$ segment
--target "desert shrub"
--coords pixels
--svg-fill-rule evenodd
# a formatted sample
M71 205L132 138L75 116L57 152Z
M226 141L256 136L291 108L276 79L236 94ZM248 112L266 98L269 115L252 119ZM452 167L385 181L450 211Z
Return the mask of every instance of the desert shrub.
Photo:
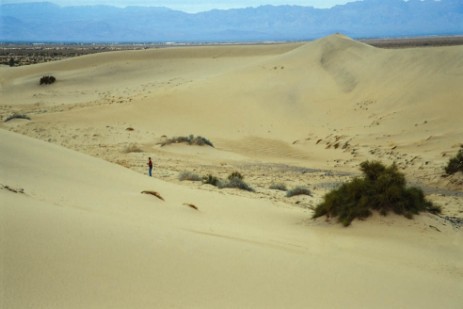
M459 150L455 157L449 159L449 161L446 167L445 168L445 172L449 175L455 174L456 173L460 171L461 172L463 172L463 145Z
M287 192L286 197L291 197L299 195L305 195L312 196L311 192L307 187L299 186L297 187L292 189Z
M212 143L207 139L203 137L191 135L189 136L176 137L168 139L161 143L161 146L165 146L170 144L181 143L185 143L189 145L195 145L202 146L206 145L209 146L214 147Z
M7 122L14 119L24 119L31 120L31 119L28 115L24 114L14 113L8 116L4 119L4 122Z
M209 184L217 187L221 189L226 188L234 188L251 192L252 192L256 191L246 183L243 179L244 178L240 173L236 172L234 172L228 176L226 180L219 179L219 178L210 174L206 175L201 181L205 184Z
M202 181L203 179L202 177L194 173L186 171L179 174L179 180L182 181L187 181L185 180L192 181Z
M245 178L240 173L235 171L236 172L232 172L228 177L227 176L228 180L236 179L234 178L239 179L241 180Z
M137 145L135 144L131 144L129 145L125 148L124 148L123 152L126 153L139 153L144 151Z
M56 78L53 76L42 76L40 80L40 85L45 85L43 84L47 85L52 84L56 82Z
M227 181L225 181L220 184L220 188L235 188L251 192L252 192L256 191L251 187L243 180L245 178L238 172L234 172L228 176Z
M271 184L269 188L273 190L287 191L287 188L285 184L281 183L275 183Z
M350 182L343 184L339 188L328 193L324 197L324 201L315 208L314 219L322 216L337 217L339 222L346 226L350 225L355 218L362 219L369 217L373 211L377 211L383 215L387 215L391 211L397 214L410 218L422 211L427 211L433 213L439 213L441 209L425 199L424 195L421 189L413 187L406 188L405 176L399 172L395 163L387 168L379 162L374 162L364 161L360 166L363 173L363 178L355 178Z
M220 182L219 178L210 174L209 174L205 176L204 176L202 180L203 183L205 184L209 184L215 186L219 186Z
M189 144L195 145L202 146L206 145L211 147L215 147L214 146L209 140L205 138L200 136L195 136L197 137L193 137L191 143Z

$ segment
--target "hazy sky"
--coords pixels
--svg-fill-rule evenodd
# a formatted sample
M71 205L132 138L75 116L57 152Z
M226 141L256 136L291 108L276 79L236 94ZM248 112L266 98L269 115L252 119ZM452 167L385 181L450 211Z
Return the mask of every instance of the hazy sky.
M2 0L2 4L9 3L40 2L46 1L55 3L62 6L85 5L93 5L100 4L118 6L122 7L129 6L161 6L188 12L193 12L204 11L214 9L223 9L249 7L254 7L267 4L276 5L283 5L285 4L292 5L311 6L319 8L326 8L341 4L356 1L354 0L253 0L249 1L243 0L217 0L215 1L209 0L128 0Z

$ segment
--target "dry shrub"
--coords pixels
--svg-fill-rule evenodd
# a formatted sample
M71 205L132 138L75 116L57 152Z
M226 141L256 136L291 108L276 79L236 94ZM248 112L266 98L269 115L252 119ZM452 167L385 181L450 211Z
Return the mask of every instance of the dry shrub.
M244 178L241 174L237 172L234 172L228 176L226 180L220 179L217 177L210 174L206 175L203 179L203 183L212 185L217 187L221 189L226 188L234 188L242 190L251 192L255 192L256 191L243 180Z
M233 178L228 178L228 180L221 183L220 188L234 188L242 190L251 192L255 192L255 190L251 187L241 178L235 177L231 177Z
M127 146L123 151L125 153L139 153L144 151L138 146L139 145L134 144L131 144Z
M215 146L207 139L203 137L191 135L187 137L183 136L184 137L176 137L168 139L161 143L161 147L172 144L179 143L184 143L190 145L204 146L206 145L211 147Z
M31 119L28 115L24 114L16 113L14 113L8 116L4 119L4 122L7 122L14 119L22 119L31 120Z
M291 197L295 196L302 195L312 196L311 190L306 187L302 186L299 186L295 188L290 190L287 192L286 197Z
M186 171L181 173L180 173L178 178L179 178L180 181L202 181L203 179L202 177L196 174L191 172Z
M269 189L283 191L287 191L287 186L285 184L281 183L274 183L270 185Z
M16 193L25 194L24 189L22 188L14 188L7 185L1 185L1 188L11 192Z
M204 176L202 180L202 181L204 184L208 184L219 187L220 182L221 182L219 178L210 174L209 174L205 176Z

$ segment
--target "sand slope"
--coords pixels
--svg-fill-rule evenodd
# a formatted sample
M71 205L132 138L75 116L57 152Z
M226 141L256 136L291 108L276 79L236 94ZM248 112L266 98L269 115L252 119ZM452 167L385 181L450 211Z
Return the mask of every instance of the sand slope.
M364 307L387 308L394 306L413 308L458 308L463 300L462 270L463 234L431 216L421 216L416 222L398 218L377 218L349 229L310 222L307 211L282 204L195 190L162 182L78 153L2 130L1 185L24 189L24 193L14 193L5 189L0 190L2 205L2 302L4 308L45 307L49 308L76 307L166 307L181 308L204 307L300 308L313 306L322 308L343 307ZM147 189L156 190L165 198L165 202L139 192ZM186 207L183 203L194 203L200 211Z
M32 120L14 120L0 124L1 296L0 307L11 308L310 308L460 308L463 301L463 232L442 218L421 214L412 221L394 216L372 218L345 229L335 224L311 220L312 209L329 189L357 175L360 161L371 159L397 163L411 183L423 186L430 199L442 207L445 216L461 218L463 211L461 176L442 178L443 167L461 146L463 133L460 117L463 111L463 46L393 50L376 49L338 34L309 43L171 48L99 54L37 65L14 68L0 67L0 113L3 118L14 112L26 113ZM230 172L240 171L256 192L252 193L232 189L220 190L208 185L177 180L183 170L226 177ZM212 140L216 148L179 145L161 146L157 143L171 136L202 135ZM275 182L291 186L308 185L314 196L287 198L283 192L268 189ZM54 74L58 83L46 87L37 85L41 75ZM154 178L145 177L147 156L155 158ZM156 190L164 201L141 191Z

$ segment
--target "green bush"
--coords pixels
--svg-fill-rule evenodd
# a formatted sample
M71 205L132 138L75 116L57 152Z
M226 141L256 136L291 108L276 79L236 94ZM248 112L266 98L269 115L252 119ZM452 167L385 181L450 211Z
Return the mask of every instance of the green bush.
M371 162L367 161L360 164L364 177L362 178L355 178L351 182L341 185L341 187L326 194L323 202L316 207L313 218L317 218L322 216L333 217L337 217L339 222L346 226L350 225L355 218L362 219L369 217L373 211L377 211L383 215L387 215L391 211L397 214L410 218L422 211L427 211L433 213L440 213L440 208L425 199L424 195L421 189L413 187L407 189L404 175L399 172L395 163L387 168L379 162Z
M43 84L47 85L52 84L56 82L56 78L53 76L42 76L40 80L40 85L44 85Z
M455 174L456 173L460 171L461 172L463 172L463 145L459 150L455 157L451 158L445 168L445 172L449 175Z
M312 195L311 191L307 188L305 187L299 186L295 188L288 191L286 195L286 197L291 197L299 195L305 195L312 196Z

